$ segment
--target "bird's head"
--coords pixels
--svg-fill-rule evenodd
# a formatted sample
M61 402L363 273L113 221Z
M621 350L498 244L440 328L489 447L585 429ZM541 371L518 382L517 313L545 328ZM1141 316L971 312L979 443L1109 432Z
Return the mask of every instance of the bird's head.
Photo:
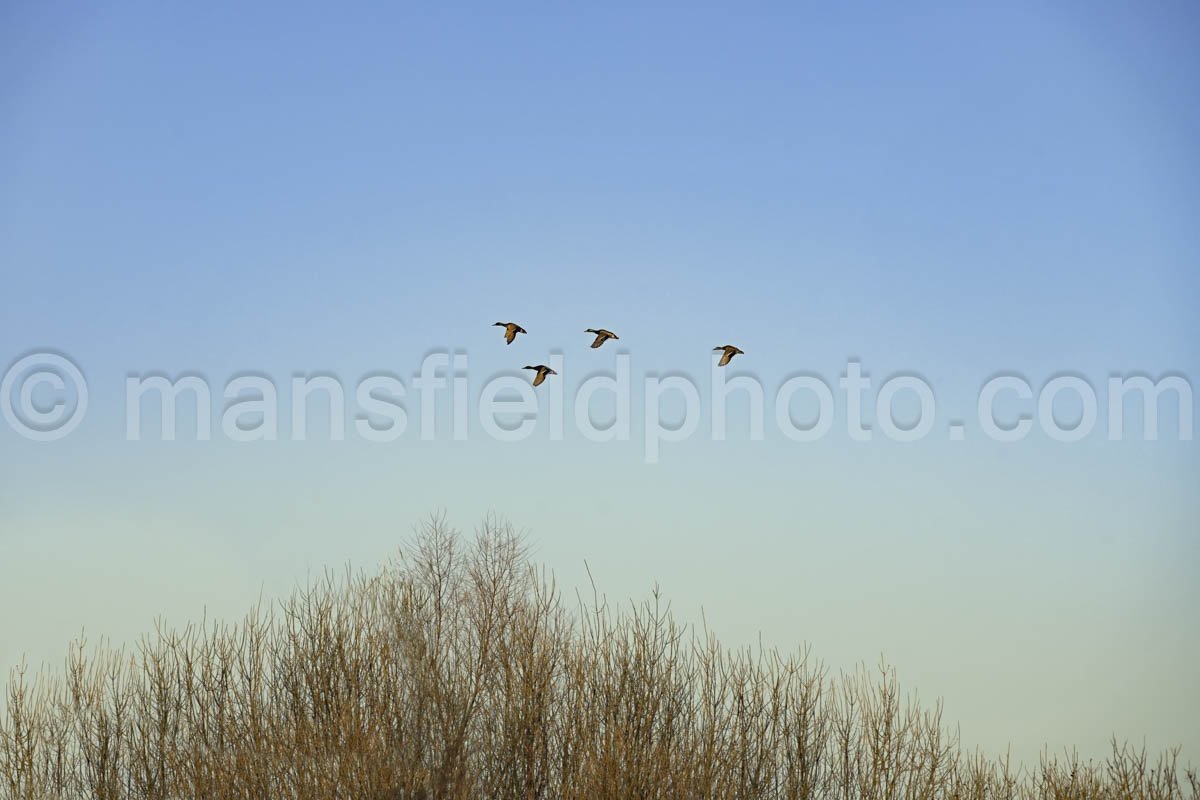
M505 327L507 323L499 322L495 322L493 326L498 326Z

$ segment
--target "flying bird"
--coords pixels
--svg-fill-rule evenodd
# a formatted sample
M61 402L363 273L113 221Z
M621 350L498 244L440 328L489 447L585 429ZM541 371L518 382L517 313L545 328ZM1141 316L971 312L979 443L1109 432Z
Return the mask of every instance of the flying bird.
M723 346L713 348L714 351L723 351L723 355L719 361L717 366L724 366L728 364L735 355L744 354L744 351L732 345L725 345Z
M507 344L511 345L518 333L525 334L528 332L518 324L511 322L497 322L493 325L505 328L505 339Z
M536 387L544 381L547 375L558 375L555 371L549 367L544 365L531 366L527 365L522 368L536 371L536 375L531 384Z
M599 348L603 343L609 339L616 340L620 338L614 333L606 329L589 329L584 332L595 334L597 336L590 347L593 348Z

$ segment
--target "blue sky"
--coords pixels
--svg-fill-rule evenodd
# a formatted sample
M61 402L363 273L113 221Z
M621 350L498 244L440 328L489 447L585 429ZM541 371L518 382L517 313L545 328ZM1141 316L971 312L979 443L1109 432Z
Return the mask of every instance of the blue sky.
M1164 441L947 442L944 420L971 417L978 387L997 371L1025 374L1035 388L1064 371L1101 386L1110 373L1200 374L1200 155L1200 16L1189 4L1010 4L987 9L914 4L552 8L548 6L329 9L314 6L80 7L51 3L0 7L0 362L48 348L70 355L90 381L90 413L72 437L50 444L27 442L0 425L0 604L39 610L0 622L0 666L59 658L78 629L130 640L160 612L179 622L204 610L227 616L331 563L369 567L388 555L417 519L440 507L465 528L492 510L523 526L567 584L583 579L585 558L611 596L640 595L658 580L686 619L707 618L730 643L807 641L836 668L885 654L922 696L943 696L966 741L1030 757L1044 744L1101 751L1110 733L1199 751L1195 637L1183 634L1200 601L1196 443ZM913 371L936 387L938 432L920 444L852 443L837 433L816 444L696 437L644 465L640 443L524 442L264 443L124 441L124 378L129 373L198 371L219 385L238 372L413 375L427 351L462 349L481 378L565 352L570 384L611 364L611 351L587 352L583 327L616 329L638 375L679 371L707 380L710 347L732 340L748 352L734 364L772 386L801 370L835 379L854 358L875 378ZM489 323L514 318L531 331L509 350Z

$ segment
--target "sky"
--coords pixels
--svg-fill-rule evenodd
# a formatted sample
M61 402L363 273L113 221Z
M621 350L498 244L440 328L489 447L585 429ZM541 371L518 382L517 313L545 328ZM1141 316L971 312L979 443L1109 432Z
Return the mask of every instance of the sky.
M1009 3L973 8L924 3L679 5L364 7L348 10L304 4L76 5L52 3L0 5L0 370L45 352L68 358L87 380L88 405L77 427L56 441L33 441L0 422L0 667L60 662L73 636L132 643L158 619L237 618L262 596L277 597L328 567L375 568L433 512L469 532L491 513L522 529L565 588L595 580L610 598L645 597L657 583L683 621L706 623L732 647L760 641L790 650L805 642L835 671L884 657L922 698L941 697L965 744L1030 760L1044 748L1103 756L1111 735L1155 748L1178 744L1200 761L1197 611L1200 606L1200 452L1165 399L1158 441L1145 441L1138 421L1120 442L1104 436L1110 375L1200 376L1200 54L1200 13L1189 3ZM363 377L392 374L406 386L407 434L387 444L348 434L337 442L318 424L305 442L291 438L286 391L293 376L334 376L352 401ZM976 399L990 377L1020 375L1037 395L1054 376L1080 377L1100 395L1096 431L1074 443L1047 436L1036 399L997 402L1004 424L1033 414L1031 434L1014 443L981 436ZM564 391L568 419L560 442L540 415L527 439L502 443L485 434L475 412L483 385L560 354L565 367L534 394L540 407ZM127 377L199 375L213 388L212 438L187 432L162 442L151 412L138 442L127 437ZM572 423L572 396L586 377L611 372L627 356L634 408L629 441L589 442ZM645 458L644 379L688 376L703 398L696 432ZM232 442L221 425L224 387L247 374L272 380L285 400L276 441ZM874 390L893 375L920 376L937 398L936 422L919 442L892 442L874 420ZM781 433L771 403L780 384L797 375L819 376L836 394L836 420L818 441L796 443ZM415 377L428 353L465 354L469 429L453 437L449 389L436 396L437 435L422 441ZM751 440L747 397L731 393L725 441L709 435L712 347L729 342L745 350L728 369L762 382L767 399L763 440ZM871 378L868 443L853 440L839 383L853 361ZM1051 408L1066 428L1085 408L1065 391ZM506 347L494 321L516 320L530 332ZM584 328L603 326L622 337L594 351ZM52 408L51 384L31 394L39 410ZM791 411L798 424L815 410L802 396ZM897 417L915 414L912 396L896 398ZM674 395L662 407L677 422L684 408Z

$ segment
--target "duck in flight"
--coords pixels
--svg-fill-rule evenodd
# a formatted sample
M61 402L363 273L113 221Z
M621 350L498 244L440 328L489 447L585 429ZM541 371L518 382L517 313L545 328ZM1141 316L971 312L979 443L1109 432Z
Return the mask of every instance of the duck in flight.
M719 361L717 366L724 366L728 364L735 355L744 354L744 352L735 346L731 345L723 345L725 346L715 347L713 351L723 351L723 355Z
M616 334L606 329L589 329L584 332L597 335L590 348L599 348L603 343L609 339L617 340L620 338Z
M497 322L493 325L505 328L505 339L507 344L511 345L518 333L525 334L528 332L518 324L511 322Z
M536 371L536 375L531 384L536 387L544 381L547 375L558 375L555 371L547 366L543 365L531 366L527 365L522 368Z

